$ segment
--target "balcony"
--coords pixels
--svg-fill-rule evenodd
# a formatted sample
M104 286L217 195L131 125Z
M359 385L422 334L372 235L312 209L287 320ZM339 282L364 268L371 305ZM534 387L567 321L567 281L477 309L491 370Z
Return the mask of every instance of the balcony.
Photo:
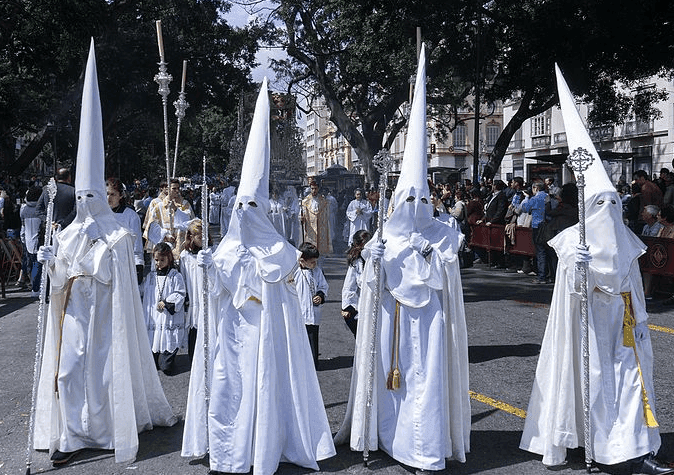
M558 133L554 134L553 139L554 144L565 144L567 141L567 137L565 132L561 132L563 133Z
M647 134L653 132L653 122L633 121L625 122L623 130L625 135L636 135Z
M594 127L590 128L589 133L593 141L597 141L608 140L612 139L614 136L614 127L611 125L602 126Z
M519 151L524 149L524 140L520 139L515 139L511 140L508 146L507 151Z
M540 148L549 147L551 142L551 136L547 135L545 136L532 137L532 148Z

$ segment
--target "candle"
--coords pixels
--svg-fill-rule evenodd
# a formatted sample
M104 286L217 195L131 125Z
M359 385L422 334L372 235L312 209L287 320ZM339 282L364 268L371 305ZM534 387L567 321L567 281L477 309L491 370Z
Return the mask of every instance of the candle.
M185 92L186 76L187 60L183 60L182 80L181 92Z
M164 62L164 51L163 38L162 33L161 20L156 20L157 38L159 50L160 58L161 62Z

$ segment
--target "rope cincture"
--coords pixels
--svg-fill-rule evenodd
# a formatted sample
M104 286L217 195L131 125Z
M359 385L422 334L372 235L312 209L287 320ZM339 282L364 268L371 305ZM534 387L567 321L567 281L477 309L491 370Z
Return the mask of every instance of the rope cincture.
M386 386L388 390L396 390L400 388L401 380L401 374L399 368L399 351L400 329L400 303L396 300L395 314L394 319L393 337L391 357L391 368L388 374L387 379Z
M659 427L649 402L644 379L635 341L634 332L636 326L636 322L634 315L632 303L631 292L621 292L621 296L623 300L624 304L623 331L623 346L632 348L634 352L636 362L640 381L645 422L648 428L655 428Z

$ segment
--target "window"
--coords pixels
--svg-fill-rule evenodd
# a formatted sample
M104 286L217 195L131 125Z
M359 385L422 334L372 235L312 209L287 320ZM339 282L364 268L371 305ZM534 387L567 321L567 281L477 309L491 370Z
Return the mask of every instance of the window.
M486 145L489 147L494 147L500 135L500 127L497 125L486 125Z
M550 135L550 117L547 113L543 113L536 116L531 119L531 136L533 137L545 135Z
M456 147L462 147L462 148L466 146L466 131L467 127L464 125L458 125L453 132L453 146Z

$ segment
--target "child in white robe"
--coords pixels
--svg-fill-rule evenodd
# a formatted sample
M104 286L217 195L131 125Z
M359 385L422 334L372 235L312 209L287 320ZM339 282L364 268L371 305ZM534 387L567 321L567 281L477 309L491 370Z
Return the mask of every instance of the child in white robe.
M171 248L165 241L154 246L153 255L156 269L149 274L143 285L143 304L151 347L157 368L168 374L172 374L175 368L175 357L180 347L184 346L185 319L184 302L186 293L184 279L175 267Z
M346 325L355 337L357 332L358 304L360 296L360 291L362 283L362 277L365 261L360 255L365 245L371 238L371 233L364 229L354 233L352 246L347 250L347 271L343 285L342 292L342 299L341 312Z
M197 336L197 329L199 324L203 322L203 314L202 310L203 300L202 292L203 288L203 268L199 267L197 263L197 254L202 248L202 221L199 219L195 219L190 222L187 229L185 242L180 257L180 272L184 278L186 289L186 299L185 326L189 361L191 366L193 360L194 352Z
M320 254L314 243L305 242L298 248L301 253L298 267L295 271L294 278L302 315L306 327L315 367L318 363L318 348L319 328L321 316L321 305L325 302L328 289L328 285L321 268L317 266Z

